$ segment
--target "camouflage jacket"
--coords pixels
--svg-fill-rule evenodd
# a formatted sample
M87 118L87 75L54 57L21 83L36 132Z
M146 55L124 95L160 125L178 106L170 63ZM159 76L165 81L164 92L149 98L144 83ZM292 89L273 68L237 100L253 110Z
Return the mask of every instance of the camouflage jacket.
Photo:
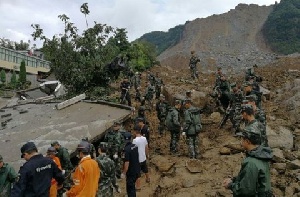
M228 81L226 79L225 81L221 80L220 81L219 88L222 93L226 92L230 92L230 85Z
M243 100L243 95L241 91L239 89L238 91L234 93L234 91L231 95L230 101L230 105L233 109L234 108L241 105Z
M120 132L121 131L116 131L110 130L105 136L104 140L106 143L107 141L110 147L111 147L109 152L110 152L109 154L119 153L123 151L122 150L124 146L124 138Z
M136 74L135 76L134 74L133 83L133 84L135 88L139 87L141 82L140 75Z
M254 115L255 115L255 119L256 119L265 126L266 126L266 115L263 109L261 109L257 108Z
M200 62L200 59L197 57L193 55L194 56L191 56L189 64L190 68L195 68L197 63Z
M62 169L65 170L72 170L73 166L70 160L70 156L68 150L66 148L62 147L60 147L57 151L56 157L57 156L60 160Z
M153 96L155 92L155 88L151 85L149 87L148 85L145 91L145 96L144 96L146 100L152 100L153 98Z
M169 109L168 114L167 116L171 116L170 117L169 121L167 117L166 122L166 124L169 130L174 131L172 130L176 131L175 130L179 132L180 130L181 125L180 122L180 117L179 110L178 110L174 107Z
M114 186L115 188L118 187L116 181L115 170L115 166L114 161L113 161L106 155L104 154L97 156L96 160L99 166L100 170L100 177L98 185L99 185L99 190L105 189L109 187Z
M157 116L159 120L160 120L166 117L168 112L169 106L167 102L166 101L162 102L158 101L160 102L157 102L156 106Z
M161 87L163 84L163 82L161 78L157 77L155 79L155 87Z

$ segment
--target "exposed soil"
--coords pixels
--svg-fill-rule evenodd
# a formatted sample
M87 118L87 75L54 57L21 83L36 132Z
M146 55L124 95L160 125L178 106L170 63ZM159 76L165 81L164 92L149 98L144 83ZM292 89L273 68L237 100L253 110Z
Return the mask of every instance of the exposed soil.
M171 196L199 197L231 196L231 192L222 187L223 178L235 176L239 171L241 163L245 155L238 150L232 151L225 155L220 155L220 150L229 144L238 147L239 140L234 137L231 131L231 123L228 121L224 129L217 129L218 122L213 119L210 114L202 115L203 123L203 130L200 135L200 146L202 157L199 161L191 161L187 156L187 147L182 136L180 140L178 156L170 155L169 150L170 135L168 131L162 137L157 133L158 121L155 110L151 112L147 111L147 118L150 122L151 134L151 158L149 162L151 178L151 184L146 183L144 177L142 179L142 190L136 193L138 197L151 196L160 196L158 197ZM262 85L271 91L271 98L263 103L263 107L267 114L267 124L273 127L280 125L296 128L300 128L299 122L291 120L283 107L279 107L280 103L276 102L276 92L283 87L289 81L300 77L293 74L289 74L289 70L300 70L300 57L290 58L286 57L278 60L274 63L257 69L256 73L264 78ZM191 81L188 69L177 70L167 67L152 67L152 73L159 73L168 89L168 95L184 94L185 90L196 90L201 91L207 94L210 92L215 80L213 70L217 68L205 69L201 67L200 79L197 81ZM272 187L276 196L299 196L299 186L295 177L289 177L290 172L280 173L274 169L272 164ZM163 157L164 163L169 164L176 163L166 172L161 171L156 161L158 156ZM122 193L115 196L125 196L126 191L125 186L125 180L119 180L122 189ZM231 76L230 82L238 81L242 81L244 74L237 76ZM281 118L284 121L269 121L272 116ZM300 155L299 151L293 150L292 155ZM209 96L202 99L204 103L209 101ZM145 74L143 74L143 82L145 82ZM133 104L137 107L137 102ZM292 187L294 189L287 189Z

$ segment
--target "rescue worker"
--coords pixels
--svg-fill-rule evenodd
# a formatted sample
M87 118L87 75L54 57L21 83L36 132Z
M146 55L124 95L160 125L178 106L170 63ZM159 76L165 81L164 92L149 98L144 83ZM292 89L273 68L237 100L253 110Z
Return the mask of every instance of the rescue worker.
M160 95L160 99L156 104L156 106L157 116L159 120L159 124L158 129L160 135L162 135L164 131L166 126L165 127L165 122L168 111L169 106L167 100L166 102L165 97L164 95Z
M89 143L85 141L81 141L78 145L76 150L77 154L80 159L80 161L73 174L73 181L74 185L64 194L68 197L74 197L81 196L92 197L96 196L96 195L98 188L98 183L100 176L100 170L98 166L98 164L95 160L91 159L90 152L89 147L90 149L90 145Z
M189 67L191 71L191 77L194 79L199 78L199 76L197 68L197 63L201 61L200 60L197 56L196 58L195 51L191 51L191 56L189 62Z
M245 81L243 85L244 85L244 90L243 88L244 93L244 97L249 96L253 96L253 97L255 100L256 105L258 106L258 102L259 103L257 95L255 91L253 91L253 83L249 81Z
M136 92L135 99L135 101L137 101L141 102L141 95L140 91L141 83L141 76L139 72L136 72L133 79L133 85Z
M98 149L99 156L96 159L100 169L100 175L101 175L99 180L98 187L97 197L113 197L113 188L115 188L118 193L120 193L120 189L118 185L117 185L115 173L115 165L114 163L109 157L106 153L108 151L109 147L108 143L104 142L100 142Z
M150 130L148 126L148 125L145 124L143 120L144 119L138 119L138 121L137 119L138 123L137 125L139 126L141 130L140 129L142 136L146 137L148 144L149 147L150 145Z
M171 134L170 149L170 153L173 154L178 154L178 147L180 135L181 126L180 119L180 114L179 112L181 108L181 104L182 104L181 100L175 100L175 102L174 107L170 108L168 111L168 113L166 119L166 125Z
M10 164L6 163L4 163L3 158L0 154L0 196L6 197L10 197L11 189L11 185L16 181L18 176L17 175L14 169Z
M227 189L231 190L234 197L256 196L257 197L270 197L274 195L272 195L270 175L270 162L272 158L272 151L269 147L265 147L261 146L261 140L259 131L252 127L248 127L243 130L243 132L238 134L241 138L241 144L246 151L246 157L242 163L241 168L239 173L236 177L232 178L226 178L223 182L223 186Z
M14 185L11 193L11 197L36 196L49 196L49 192L52 178L56 180L58 184L58 189L61 188L64 180L64 177L61 170L57 166L52 159L42 156L44 155L39 154L36 145L32 142L28 142L21 147L21 158L25 158L26 162L20 169L19 174L19 178L15 185Z
M160 79L159 74L157 71L155 78L155 96L156 94L155 98L158 99L160 98L162 86L163 86L163 82L161 78Z
M124 143L126 144L124 150L125 155L124 162L124 166L122 174L122 178L125 177L126 177L126 186L127 196L130 197L136 197L136 189L135 185L136 181L140 175L141 167L140 169L139 156L138 149L137 145L133 144L132 145L131 138L127 138L129 139Z
M123 81L121 82L120 87L121 91L120 102L122 104L124 104L127 99L128 105L129 106L131 106L131 99L130 92L129 92L131 84L130 83L128 80L128 77L125 77Z
M91 142L90 144L90 155L92 159L95 159L96 157L96 152L95 147ZM88 137L84 137L83 139L82 137L82 141L85 141L89 143Z
M51 146L55 148L57 152L56 156L59 158L62 168L62 169L66 171L66 175L68 175L73 168L73 166L70 160L70 156L68 150L64 147L61 146L58 141L55 141L51 143Z
M109 130L105 136L103 141L108 143L110 148L108 152L107 153L110 157L115 163L116 173L116 177L119 178L121 177L121 163L122 161L121 156L124 146L124 138L120 131L121 127L121 122L117 121L115 121L111 130Z
M152 108L153 104L152 102L155 91L155 87L151 84L152 83L148 81L147 84L146 89L144 94L144 98L142 104L143 105L147 105L150 111Z
M56 165L57 165L60 170L62 170L61 164L59 159L60 158L56 157L57 152L55 148L53 147L49 147L47 151L47 155L46 156L53 160ZM57 181L53 178L52 177L50 191L49 197L57 197L58 192L57 189L58 191L57 185ZM64 171L62 171L63 173L64 175Z
M192 159L199 159L200 157L199 142L199 135L200 131L202 128L202 126L200 122L200 109L198 109L193 106L192 105L192 101L188 98L185 102L185 107L186 109L184 113L184 123L182 135L187 137L186 138L189 152L189 157Z
M142 118L144 123L147 124L148 124L148 123L145 112L145 108L144 106L140 106L138 109L138 111L137 115L134 119L133 123L135 126L138 122L138 119L141 118Z

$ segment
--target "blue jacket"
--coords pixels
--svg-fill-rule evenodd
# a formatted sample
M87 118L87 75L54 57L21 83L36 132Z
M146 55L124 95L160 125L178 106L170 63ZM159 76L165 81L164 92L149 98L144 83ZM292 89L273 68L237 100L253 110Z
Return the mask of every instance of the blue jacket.
M20 176L18 182L14 186L11 193L11 197L49 197L49 191L51 184L51 179L54 177L60 186L63 183L64 179L62 172L57 166L52 159L44 157L40 154L33 156L21 167L19 172Z

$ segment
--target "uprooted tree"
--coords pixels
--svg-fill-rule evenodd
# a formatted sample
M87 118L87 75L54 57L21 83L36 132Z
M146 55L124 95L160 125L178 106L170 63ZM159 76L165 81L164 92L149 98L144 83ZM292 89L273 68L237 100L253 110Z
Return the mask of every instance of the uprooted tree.
M37 24L30 25L34 28L33 36L34 40L39 39L43 40L43 51L47 60L51 61L51 71L55 74L56 78L66 86L70 95L85 92L90 92L101 87L107 87L110 81L117 78L121 71L128 69L128 65L136 63L135 59L136 57L133 52L137 50L135 45L128 43L127 33L125 29L114 28L105 24L100 24L94 21L94 26L86 29L80 36L78 33L78 28L71 22L69 17L64 14L58 16L64 24L64 32L58 35L54 35L51 39L44 36L43 33L43 29ZM156 57L153 52L138 57L146 59L143 63L142 67L152 66ZM91 12L89 12L87 3L84 3L84 13L81 5L81 11L85 16Z

